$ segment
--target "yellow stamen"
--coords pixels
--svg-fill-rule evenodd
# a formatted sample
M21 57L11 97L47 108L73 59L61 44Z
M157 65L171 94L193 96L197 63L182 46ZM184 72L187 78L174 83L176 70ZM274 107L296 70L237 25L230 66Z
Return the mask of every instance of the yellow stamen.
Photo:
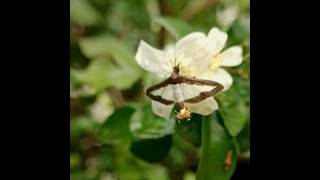
M186 119L190 119L191 117L191 112L186 108L184 108L179 111L181 112L178 112L176 117L178 118L176 119L182 120Z
M210 69L213 70L219 67L220 67L222 58L221 59L221 55L219 55L215 56L212 60L212 62L209 66Z
M194 69L193 69L190 67L180 66L180 74L185 76L192 77L194 73Z

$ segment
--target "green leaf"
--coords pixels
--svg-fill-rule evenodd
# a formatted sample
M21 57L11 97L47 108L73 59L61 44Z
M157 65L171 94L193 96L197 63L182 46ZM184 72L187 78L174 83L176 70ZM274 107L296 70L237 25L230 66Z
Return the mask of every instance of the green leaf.
M93 37L88 37L80 39L79 43L80 47L81 50L84 55L89 58L94 58L102 56L111 56L117 59L117 62L118 60L120 64L126 64L135 65L138 67L134 59L134 53L125 43L118 39L108 34L104 34Z
M201 145L201 136L202 116L197 114L192 114L191 120L189 121L182 121L178 124L176 126L175 131L176 129L176 134L180 135L178 136L189 142L193 145L197 147Z
M165 17L159 17L154 19L154 23L155 22L162 26L168 31L177 39L178 39L189 33L194 31L195 29L192 27L186 22L178 18L167 16Z
M70 169L78 168L81 164L82 158L79 153L70 153Z
M236 167L237 160L236 145L233 138L230 136L219 120L216 113L212 115L208 116L204 116L202 123L202 140L201 155L199 164L197 172L197 180L217 179L218 180L226 180L230 179L234 172ZM232 152L231 165L229 169L225 169L225 162L227 155L230 150Z
M98 168L102 171L108 171L116 176L110 179L129 180L169 180L167 173L167 169L159 164L151 164L144 161L138 158L129 151L130 144L120 144L113 146L102 146L102 149L99 150L100 156L96 158L99 159L99 163ZM100 178L95 178L97 180ZM109 179L111 178L106 178Z
M239 44L244 41L248 39L250 32L250 18L248 17L240 17L237 21L236 20L231 28L230 27L230 31L228 34L230 38L230 44L234 45Z
M95 25L100 21L102 17L100 15L92 5L86 0L70 0L70 15L71 21L75 22L79 24L86 25Z
M236 138L239 146L240 153L243 153L248 151L249 149L250 151L250 121L248 121L245 126L242 130L238 135Z
M136 138L142 138L140 139L149 138L159 138L174 133L174 130L176 121L173 117L168 120L162 118L153 113L150 102L145 104L145 105L138 107L137 108L136 112L133 114L131 122L132 122L131 127L132 132Z
M75 140L81 137L81 135L88 132L92 132L96 130L97 125L95 121L89 117L85 116L82 116L75 118L71 120L70 125L70 134L73 140Z
M235 78L232 87L227 91L218 96L217 100L218 99L220 107L219 112L222 118L223 118L223 122L228 131L229 131L230 135L234 137L238 135L240 131L241 131L248 120L249 118L249 86L248 81L242 80L238 78Z
M123 68L116 65L111 62L110 59L106 59L100 58L102 59L96 59L92 61L88 68L87 68L83 70L71 70L72 77L73 76L76 80L76 81L84 83L94 87L97 91L100 91L107 87L113 86L122 90L130 88L138 79L138 77L136 73L132 71L128 70L128 71Z
M129 128L130 120L131 116L134 112L134 109L129 107L124 107L116 110L114 112L104 123L101 127L101 129L98 135L98 138L101 142L109 144L112 143L118 143L127 142L131 140L132 139L132 135Z
M98 37L84 38L80 40L80 47L83 54L89 58L93 60L87 69L83 70L75 70L71 71L72 77L75 79L84 83L87 83L93 86L99 90L109 86L114 86L120 89L127 89L131 87L140 77L142 71L138 66L135 61L133 52L123 43L116 39L107 35L96 36Z
M185 173L183 179L184 180L195 180L196 178L196 174L193 172L189 171Z
M158 139L147 139L136 141L133 142L130 148L130 151L136 156L148 162L153 163L158 162L165 158L167 155L169 151L172 144L172 137L173 136L169 135Z

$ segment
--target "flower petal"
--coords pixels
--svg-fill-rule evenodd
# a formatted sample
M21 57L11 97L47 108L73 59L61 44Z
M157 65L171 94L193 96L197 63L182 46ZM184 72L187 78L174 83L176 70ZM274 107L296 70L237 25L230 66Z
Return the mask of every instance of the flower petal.
M204 115L208 115L212 113L213 112L218 109L218 105L214 98L210 97L200 102L196 103L186 103L186 106L189 108L190 112L199 114Z
M135 58L137 62L142 68L146 70L157 74L161 76L163 76L169 73L171 73L172 69L172 67L167 56L165 52L154 48L142 40L141 39Z
M208 71L202 74L201 74L200 78L203 79L205 79L215 81L223 85L223 87L224 87L222 91L224 91L228 90L231 86L233 82L232 76L224 69L222 68L218 68L211 71Z
M234 46L229 48L220 54L219 56L221 56L221 66L230 67L236 66L241 64L243 60L242 51L242 47L240 46Z
M194 32L192 33L191 33L185 36L179 40L176 44L176 46L177 50L181 49L186 48L188 49L189 47L194 45L193 43L198 41L202 41L206 39L206 37L204 33L200 32Z
M205 70L211 62L211 53L209 49L208 48L208 40L204 33L199 32L195 32L187 35L177 42L175 51L176 53L175 57L177 62L176 63L189 68L196 74Z
M208 46L212 54L212 56L217 55L223 48L224 47L227 40L228 36L225 32L220 31L218 28L214 27L209 31L208 36Z
M169 105L165 105L156 101L152 101L151 103L153 112L157 115L164 118L168 120L170 116L172 110L174 106L174 104Z

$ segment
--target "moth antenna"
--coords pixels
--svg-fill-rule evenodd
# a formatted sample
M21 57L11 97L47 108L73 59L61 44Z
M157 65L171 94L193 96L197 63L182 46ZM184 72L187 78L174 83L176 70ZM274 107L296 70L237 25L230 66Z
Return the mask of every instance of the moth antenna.
M174 61L176 67L176 44L174 47Z
M175 54L174 52L175 60L175 66L177 66L176 62L178 58L179 59L182 55L186 55L185 54L184 52L180 53L177 57L176 52L176 45L175 48ZM179 67L179 64L178 65Z
M175 48L174 51L174 60L175 66L177 66L176 61L177 60L176 53L176 45L173 47Z

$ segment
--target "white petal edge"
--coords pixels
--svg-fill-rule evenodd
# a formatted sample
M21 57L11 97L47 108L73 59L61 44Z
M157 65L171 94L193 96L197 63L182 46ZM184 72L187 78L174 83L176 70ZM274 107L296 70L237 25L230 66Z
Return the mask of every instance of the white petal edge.
M205 79L218 82L218 83L222 84L224 88L223 89L222 91L224 91L228 90L231 86L233 82L232 76L224 69L222 68L217 68L217 69L209 71L208 71L204 73L200 76L201 79Z
M169 105L165 105L156 101L152 101L151 104L153 112L157 115L167 120L169 119L171 112L174 106L174 104Z
M200 102L196 103L186 103L186 106L189 108L190 112L199 114L204 115L208 115L212 113L216 110L218 109L218 105L214 98L210 97L208 97L208 98Z
M226 43L228 37L227 33L220 31L218 28L214 27L209 31L208 36L208 47L210 50L212 54L212 56L216 55L222 50Z
M169 73L171 73L172 68L168 58L165 52L154 48L142 40L141 40L138 48L137 51L135 58L137 62L141 67L147 71L155 73L159 75L160 76L164 76Z
M179 40L176 44L176 47L178 51L181 48L183 48L194 45L192 43L197 41L199 40L203 40L207 37L206 36L204 33L200 32L195 32L188 34Z
M188 67L192 69L195 69L195 73L200 72L205 70L211 62L212 56L212 55L209 48L208 50L208 40L205 34L201 32L195 32L187 35L178 41L176 45L176 51L175 49L176 54L177 64L181 64L183 66Z
M243 51L241 46L233 46L222 52L219 56L221 56L221 66L230 67L237 66L241 64L243 60L243 54L242 56Z

